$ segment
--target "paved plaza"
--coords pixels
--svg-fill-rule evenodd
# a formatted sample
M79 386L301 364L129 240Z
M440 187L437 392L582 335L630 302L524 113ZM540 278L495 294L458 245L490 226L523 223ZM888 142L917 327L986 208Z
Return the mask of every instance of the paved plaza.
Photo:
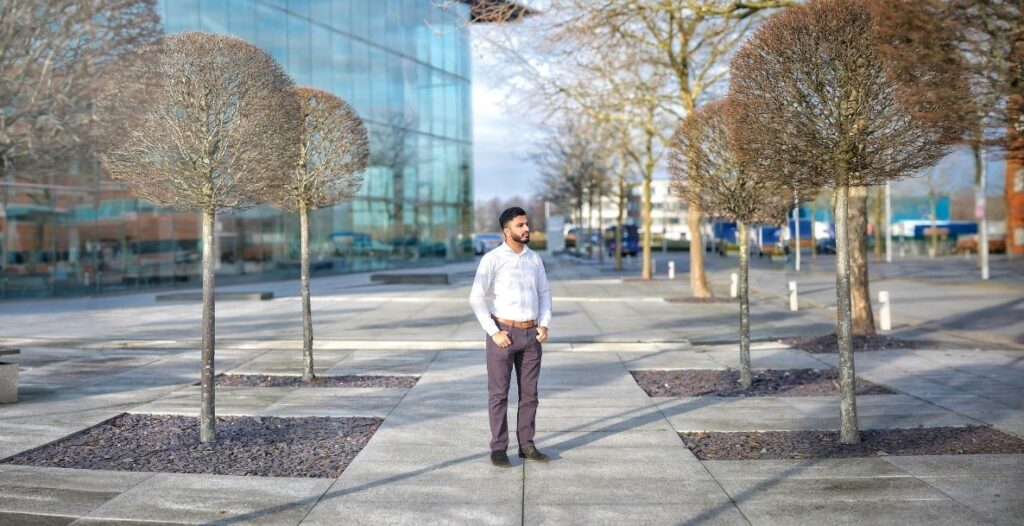
M314 278L312 282L317 366L320 375L419 375L412 389L218 387L217 415L296 416L372 416L386 419L367 445L338 479L253 477L99 471L0 464L0 524L849 524L1019 524L1024 516L1024 455L883 456L853 459L700 461L685 447L677 432L838 429L838 400L834 397L648 397L629 374L632 369L737 368L737 304L670 303L664 300L688 295L685 254L658 254L660 274L652 283L639 282L605 264L551 258L554 317L541 375L537 446L554 457L550 464L521 463L510 449L514 469L493 468L489 461L483 334L467 304L474 262L430 269L454 277L452 285L371 285L366 274ZM38 447L125 412L194 415L198 412L199 303L156 303L156 290L121 296L0 303L0 345L20 347L20 401L0 408L0 458ZM970 281L971 262L946 260L941 265L873 266L874 290L890 290L894 299L894 336L931 342L926 348L857 354L858 376L897 390L896 394L857 397L861 428L987 425L1024 438L1024 276L1019 263L1001 261L991 283ZM808 353L774 342L777 337L828 333L834 316L832 260L822 256L798 274L777 262L755 262L752 277L753 367L758 368L825 368L835 366L836 355ZM217 304L217 372L260 374L300 374L301 324L297 282L272 282L223 289L274 291L273 301L224 301ZM715 293L726 296L733 257L708 261ZM796 279L802 291L800 312L788 311L786 281ZM668 281L663 268L674 260L681 275Z

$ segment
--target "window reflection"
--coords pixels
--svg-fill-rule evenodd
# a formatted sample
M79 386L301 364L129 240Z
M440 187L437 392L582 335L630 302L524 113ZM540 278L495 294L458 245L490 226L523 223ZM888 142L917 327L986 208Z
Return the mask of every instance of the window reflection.
M331 91L350 102L369 125L373 155L362 190L353 202L317 211L311 215L311 249L314 273L360 271L460 257L468 253L460 244L471 237L472 213L469 59L468 41L449 13L424 0L160 0L157 7L168 33L198 30L230 34L254 43L279 61L298 84L311 84ZM3 183L3 212L0 217L0 298L87 294L175 286L196 286L200 283L201 225L196 214L158 208L133 198L120 185L109 180L94 158L82 157L57 170L43 171L25 167L17 177ZM266 205L245 211L222 214L217 221L218 283L298 275L298 218ZM469 6L458 4L463 17Z

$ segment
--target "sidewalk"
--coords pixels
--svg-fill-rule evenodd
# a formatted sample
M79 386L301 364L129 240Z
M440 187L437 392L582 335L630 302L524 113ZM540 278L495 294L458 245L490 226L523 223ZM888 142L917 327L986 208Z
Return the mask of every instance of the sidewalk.
M350 277L313 279L314 312L321 374L422 374L412 389L218 388L218 415L383 416L385 423L337 480L111 472L0 465L0 524L154 524L803 524L1015 524L1024 513L1024 455L975 455L813 460L699 461L683 444L677 431L817 429L839 425L835 397L771 398L649 398L628 371L646 368L736 368L737 353L735 340L736 304L677 304L661 300L688 294L685 281L624 282L593 265L549 265L555 296L554 342L545 346L536 445L555 458L550 464L519 463L511 433L513 469L494 468L487 459L486 379L480 331L467 306L469 279L464 275L452 286L369 286ZM149 296L0 305L0 343L21 345L22 401L0 408L0 457L36 447L126 411L195 415L197 364L198 304L155 304ZM1024 351L959 349L891 351L857 355L858 375L898 390L896 395L858 397L862 428L987 424L1024 438ZM292 296L269 301L218 304L218 371L275 374L300 371L298 301ZM824 333L830 329L827 307L789 313L777 299L760 292L753 306L756 336ZM825 368L835 359L762 342L753 351L754 368ZM515 423L515 393L511 394L510 420Z

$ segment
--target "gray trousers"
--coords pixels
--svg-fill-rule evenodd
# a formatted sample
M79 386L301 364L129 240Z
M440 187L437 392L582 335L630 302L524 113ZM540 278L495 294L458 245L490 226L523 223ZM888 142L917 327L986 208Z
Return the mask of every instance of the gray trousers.
M492 451L500 450L504 451L508 445L507 407L511 373L515 370L519 396L517 419L517 434L520 447L533 445L536 426L535 420L538 404L538 393L537 388L541 366L542 346L536 339L538 332L536 328L528 329L517 329L499 324L499 329L507 331L512 344L504 349L497 346L490 336L486 337L486 351L488 382L488 396L489 422L492 435L490 446Z

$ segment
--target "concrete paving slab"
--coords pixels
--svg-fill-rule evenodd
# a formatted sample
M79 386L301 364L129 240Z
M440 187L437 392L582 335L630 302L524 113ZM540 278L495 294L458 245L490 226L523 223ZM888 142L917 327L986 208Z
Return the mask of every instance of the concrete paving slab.
M314 479L181 474L156 474L86 514L86 518L99 521L111 520L162 521L190 524L198 524L222 522L260 524L298 523L308 512L332 483L331 479Z
M1024 475L1009 477L997 477L989 476L922 478L921 480L962 504L1000 523L1009 523L1015 520L1019 521L1024 515Z
M240 416L257 414L283 399L298 388L266 387L216 387L216 408L218 416ZM189 386L162 398L132 408L130 412L139 413L192 415L199 415L200 386Z
M774 478L756 479L720 479L719 481L736 503L756 501L769 501L777 503L784 503L806 501L877 501L900 500L940 500L949 499L946 495L914 477L883 477L881 478L837 478L803 479Z
M367 473L354 469L343 474L326 493L325 499L338 497L345 501L374 502L398 502L429 504L446 503L462 503L489 504L522 495L522 474L520 469L499 468L483 462L475 462L479 469L461 472L457 478L429 467L409 472L398 471L391 473Z
M818 479L908 477L908 472L882 458L852 458L850 459L750 460L731 461L727 460L707 460L702 462L703 466L718 480L732 479Z
M259 415L274 416L329 416L340 417L355 416L384 417L389 414L408 391L407 389L345 388L321 388L300 388L290 392L272 404L258 411Z
M0 464L0 512L23 513L77 517L85 514L114 498L123 492L152 477L152 473L137 473L91 470L84 470Z
M590 480L585 484L580 484L580 479L572 475L537 476L538 471L527 465L524 500L534 505L555 504L607 504L630 505L691 503L695 506L712 507L724 505L730 502L728 496L716 482L709 480L704 481L675 478L662 479L646 477L641 481L631 478L605 478Z
M1007 477L1024 476L1024 455L1016 454L979 454L975 455L938 455L916 456L888 456L884 460L917 477L961 477L994 476Z
M731 502L724 502L712 507L704 507L702 502L695 503L665 504L566 504L529 506L525 511L524 524L539 525L555 525L618 526L624 524L639 525L692 524L725 525L745 525L750 524Z
M690 351L663 351L639 355L619 353L625 367L630 370L649 369L722 369L726 367L715 360L706 352Z
M740 502L738 507L751 524L788 526L795 524L820 524L857 526L866 524L900 526L911 524L960 526L966 524L985 524L985 518L976 512L949 499L943 500L829 501L806 500L788 501L783 504L777 502L756 500Z
M436 526L459 525L516 526L522 524L522 508L518 498L507 497L501 500L484 504L462 503L432 503L392 501L382 502L355 502L339 498L324 497L302 522L303 525L335 525L341 522L347 525L387 526L394 525L411 525Z

